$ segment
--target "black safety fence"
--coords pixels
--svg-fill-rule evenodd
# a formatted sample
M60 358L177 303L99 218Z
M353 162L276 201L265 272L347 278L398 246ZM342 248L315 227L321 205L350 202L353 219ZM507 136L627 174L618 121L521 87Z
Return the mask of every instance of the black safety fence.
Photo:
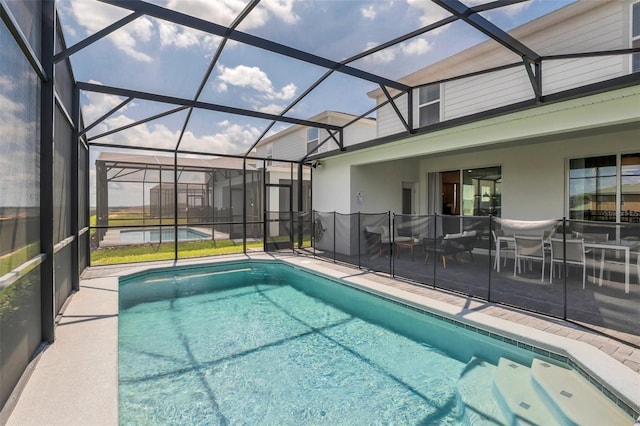
M473 296L478 298L580 323L626 341L636 341L640 327L640 224L591 222L562 219L528 221L507 219L489 216L399 215L388 212L378 214L323 212L314 211L312 226L313 253L317 257L403 278L425 285Z

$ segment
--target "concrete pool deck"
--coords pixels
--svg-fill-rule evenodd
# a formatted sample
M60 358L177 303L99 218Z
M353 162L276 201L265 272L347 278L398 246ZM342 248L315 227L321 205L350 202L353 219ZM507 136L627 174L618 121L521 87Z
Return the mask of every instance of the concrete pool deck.
M250 259L277 259L344 280L355 286L396 299L417 307L425 307L432 312L522 341L570 356L581 368L607 386L614 394L638 413L640 406L640 350L563 321L525 312L467 297L392 279L387 276L307 257L291 255L259 254L237 255L172 262L161 262L88 268L83 275L80 291L72 296L59 320L56 330L56 342L39 354L32 366L31 376L19 396L12 396L15 407L6 425L118 425L118 374L117 363L118 305L118 276L151 268Z

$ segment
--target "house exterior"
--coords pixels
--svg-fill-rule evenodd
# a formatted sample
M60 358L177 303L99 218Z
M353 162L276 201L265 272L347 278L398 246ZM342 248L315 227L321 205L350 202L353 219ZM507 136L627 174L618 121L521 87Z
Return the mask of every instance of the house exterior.
M277 161L280 159L301 159L310 154L340 151L335 139L331 139L327 130L297 125L293 125L262 140L256 147L256 157L265 159L266 210L272 212L266 227L267 237L281 237L289 234L288 213L280 212L297 211L301 212L300 221L306 223L303 233L310 232L312 195L311 190L311 171L309 167L302 167L302 177L291 163ZM357 117L351 114L333 111L325 111L308 119L311 121L339 126L352 122L353 124L345 128L342 140L345 147L351 146L376 138L376 121L368 117L356 121ZM297 182L302 179L302 192L299 193Z
M300 159L311 153L323 153L336 150L340 147L333 139L325 140L330 137L327 130L297 125L293 125L281 131L262 140L256 147L256 157L261 158L288 159ZM345 128L343 136L344 146L350 146L376 138L376 121L368 117L356 121L351 125ZM340 126L344 126L358 118L351 114L333 111L325 111L310 118L309 121Z
M413 73L399 80L413 88L410 94L401 94L395 101L400 118L381 89L368 93L380 106L376 122L376 140L347 148L346 152L321 154L313 157L322 161L323 167L313 172L314 210L373 213L389 211L413 215L438 213L471 216L493 215L505 218L528 220L559 218L639 222L637 190L640 174L640 53L590 56L552 56L567 54L636 48L640 46L640 2L628 0L609 1L579 1L514 29L509 34L543 58L535 71L537 80L531 78L520 58L509 50L490 40ZM487 66L505 66L488 73L477 73ZM476 73L462 79L454 76ZM536 93L534 83L539 83L540 91ZM392 97L400 93L389 90Z

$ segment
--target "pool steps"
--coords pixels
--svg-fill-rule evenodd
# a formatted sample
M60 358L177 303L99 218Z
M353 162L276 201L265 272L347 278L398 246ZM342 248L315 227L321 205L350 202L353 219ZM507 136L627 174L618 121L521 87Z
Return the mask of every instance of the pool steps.
M457 395L460 409L467 424L478 425L516 425L520 424L555 425L624 425L629 423L629 419L608 398L596 391L579 373L534 357L531 368L506 358L500 358L497 366L477 357L473 357L468 363L457 384Z
M534 386L540 390L547 404L556 411L564 423L576 425L595 424L621 425L628 424L629 420L626 416L622 415L614 403L599 392L582 376L571 370L534 358L531 370Z
M464 412L459 412L460 416L465 418L466 424L475 425L502 425L506 424L505 417L490 390L497 367L489 362L477 357L473 357L467 365L457 383L457 387L458 407Z

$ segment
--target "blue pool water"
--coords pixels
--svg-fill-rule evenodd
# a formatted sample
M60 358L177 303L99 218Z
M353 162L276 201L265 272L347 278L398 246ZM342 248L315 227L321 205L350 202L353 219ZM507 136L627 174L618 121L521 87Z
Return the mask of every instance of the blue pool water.
M492 384L481 382L486 367L494 369L502 357L526 365L531 365L533 352L400 305L284 264L252 262L153 272L134 276L121 281L119 323L119 404L121 424L249 424L253 425L320 424L456 424L486 421L490 424L505 424L492 397ZM465 409L468 398L485 401ZM558 363L552 356L535 355L551 363Z
M126 230L120 231L120 241L129 243L150 242L159 242L160 240L168 242L174 241L175 232L173 227L168 227L161 230L157 229L147 230ZM184 241L208 239L210 235L200 232L190 228L178 228L178 241Z

